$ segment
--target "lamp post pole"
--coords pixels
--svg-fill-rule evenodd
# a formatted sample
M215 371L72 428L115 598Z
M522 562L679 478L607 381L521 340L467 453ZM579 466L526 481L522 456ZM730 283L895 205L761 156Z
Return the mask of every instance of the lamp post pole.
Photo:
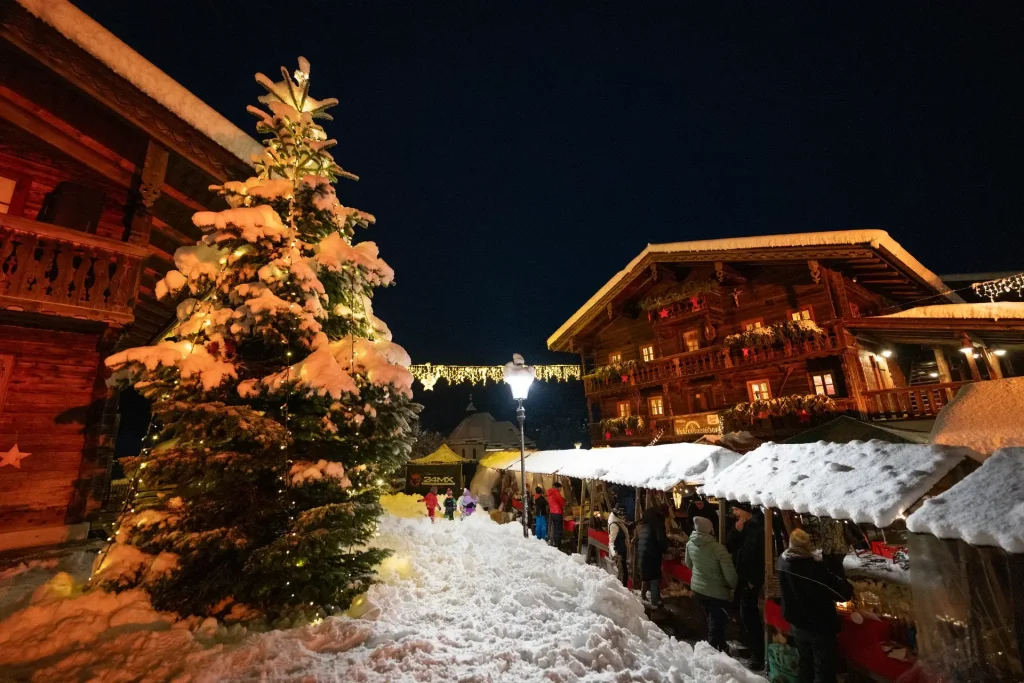
M518 405L516 413L520 429L520 439L521 451L520 456L523 515L522 516L523 534L524 538L529 538L528 528L529 508L529 501L525 476L525 439L524 432L525 412L522 399L518 399Z

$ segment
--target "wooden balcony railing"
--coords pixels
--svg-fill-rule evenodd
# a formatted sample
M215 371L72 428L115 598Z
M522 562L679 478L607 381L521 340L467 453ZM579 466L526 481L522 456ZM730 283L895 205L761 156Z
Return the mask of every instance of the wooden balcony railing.
M701 292L682 300L677 301L662 307L648 311L648 319L655 323L664 323L673 322L686 317L709 310L721 314L723 307L722 298L720 294L712 292Z
M131 323L143 258L148 254L145 247L17 217L0 215L0 308L120 324Z
M953 382L940 384L922 385L865 392L865 396L868 414L872 419L887 420L897 420L934 417L940 409L954 398L960 387L971 382Z
M640 363L626 374L603 380L593 376L584 377L585 392L589 394L619 391L624 386L639 386L656 384L676 379L706 375L733 368L741 368L790 359L828 355L840 352L843 348L843 340L834 326L827 326L823 328L825 334L797 342L787 342L773 346L758 348L736 348L717 346Z

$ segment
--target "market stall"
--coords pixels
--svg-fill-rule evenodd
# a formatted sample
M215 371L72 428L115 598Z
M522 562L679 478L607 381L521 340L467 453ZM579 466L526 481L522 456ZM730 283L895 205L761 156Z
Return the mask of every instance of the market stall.
M981 467L941 495L928 500L907 519L910 552L913 559L910 571L914 608L918 618L919 669L930 679L997 683L1024 680L1024 529L1024 448L1009 448L995 452Z
M423 495L436 486L442 494L448 487L457 493L461 493L463 486L463 466L467 461L450 449L445 443L438 450L426 456L408 461L406 468L405 494Z
M765 621L770 680L783 680L791 674L796 650L788 645L789 626L782 617L774 576L776 560L782 549L774 540L773 524L783 524L787 534L794 528L803 528L816 537L818 546L832 544L824 560L840 559L836 571L845 571L855 590L853 602L836 605L843 622L838 644L849 666L883 680L893 680L911 668L915 655L915 625L907 562L905 517L925 495L939 494L965 475L971 465L968 449L931 445L855 441L850 443L766 444L745 455L725 473L706 482L703 491L718 498L761 506L765 509L766 575ZM858 549L848 555L850 546Z

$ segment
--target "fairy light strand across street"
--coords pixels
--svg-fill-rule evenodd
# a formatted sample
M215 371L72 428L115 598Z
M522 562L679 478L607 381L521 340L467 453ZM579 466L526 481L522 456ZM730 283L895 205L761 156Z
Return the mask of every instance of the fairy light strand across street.
M995 302L997 297L1003 294L1016 293L1019 297L1024 291L1024 273L1020 273L1010 276L972 284L971 287L979 296L986 297L991 301Z
M499 383L503 381L503 366L472 366L438 365L427 363L411 366L410 370L416 380L422 384L425 390L432 390L438 380L443 379L450 384L467 383L474 384ZM536 365L536 379L544 381L568 381L581 379L581 368L577 365Z

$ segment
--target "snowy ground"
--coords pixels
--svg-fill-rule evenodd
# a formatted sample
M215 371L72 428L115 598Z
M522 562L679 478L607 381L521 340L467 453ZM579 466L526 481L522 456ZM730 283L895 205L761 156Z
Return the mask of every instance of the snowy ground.
M18 680L176 681L345 681L372 682L599 681L691 681L715 683L764 681L702 642L695 648L666 636L646 618L641 604L606 573L534 540L524 541L517 525L498 526L482 515L464 521L429 523L417 507L398 497L381 523L379 543L396 551L380 570L383 583L374 587L348 617L333 617L304 627L258 634L213 623L177 622L152 610L142 593L71 595L75 592L58 581L40 589L30 606L0 623L0 669Z

